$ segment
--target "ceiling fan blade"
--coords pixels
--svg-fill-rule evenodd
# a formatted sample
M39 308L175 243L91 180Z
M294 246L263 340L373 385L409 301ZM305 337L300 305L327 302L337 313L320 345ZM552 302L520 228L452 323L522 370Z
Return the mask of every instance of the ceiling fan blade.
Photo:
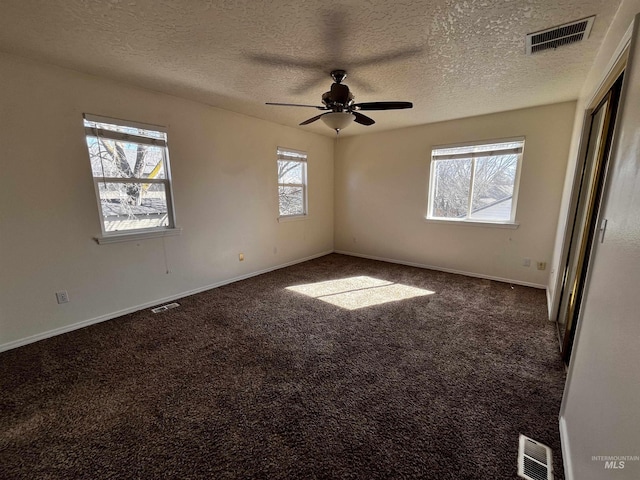
M390 102L368 102L355 104L351 107L358 110L372 111L370 110L386 110L403 109L412 108L413 104L410 102L404 102L392 101Z
M282 103L266 102L266 105L284 106L303 107L316 108L322 110L327 110L328 108L324 106L309 105L303 104L298 104Z
M325 114L324 113L319 115L318 115L307 120L299 124L300 126L309 124L316 121Z
M325 75L314 75L315 78L313 78L291 89L291 93L298 95L303 94L308 92L326 80Z
M377 55L372 56L351 62L350 61L349 67L351 68L368 66L369 65L376 65L403 60L421 55L425 49L424 47L415 47L402 50L398 50Z
M246 54L245 57L252 61L270 66L305 69L306 70L315 70L321 73L327 66L322 62L293 59L287 56L283 56L267 54Z
M361 91L371 94L372 93L377 93L378 89L374 88L370 83L364 80L353 77L354 78L350 78L350 83L354 84L360 92Z
M355 116L355 122L363 125L368 126L372 125L376 122L373 119L365 115L355 111L352 111L354 112L350 112Z
M349 12L346 7L340 6L334 6L322 16L322 22L324 23L322 35L322 44L325 45L326 51L331 56L332 60L344 58L347 53L346 47L346 41L350 36L350 29L348 23Z

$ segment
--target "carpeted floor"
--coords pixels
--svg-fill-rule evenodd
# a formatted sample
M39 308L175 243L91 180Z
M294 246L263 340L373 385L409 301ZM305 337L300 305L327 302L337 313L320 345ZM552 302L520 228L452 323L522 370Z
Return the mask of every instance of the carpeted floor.
M0 479L108 478L246 479L515 479L518 433L525 434L554 448L556 476L563 479L557 419L565 377L552 324L546 321L545 291L334 254L182 299L180 308L157 314L145 310L0 354ZM355 309L358 297L370 306Z

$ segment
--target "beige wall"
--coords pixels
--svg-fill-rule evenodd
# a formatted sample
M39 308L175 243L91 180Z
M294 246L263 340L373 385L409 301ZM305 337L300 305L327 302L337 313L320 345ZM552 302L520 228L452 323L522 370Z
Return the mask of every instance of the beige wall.
M513 111L361 136L339 139L336 150L335 173L335 250L379 258L539 286L546 286L549 272L536 270L535 261L550 262L575 111L575 101L560 104ZM521 225L516 229L434 223L425 221L431 146L511 137L526 136L516 220ZM532 259L532 267L521 266L524 258Z
M132 309L333 250L333 139L312 134L173 97L6 55L0 55L0 268L0 350ZM82 112L167 126L170 151L177 224L184 229L180 236L98 246L92 238L101 232L82 124ZM276 152L277 145L308 151L309 216L306 220L278 223ZM57 305L54 292L67 289L71 303ZM238 262L238 252L244 252L246 261Z
M560 425L566 476L568 480L640 479L640 463L637 459L640 443L640 431L638 367L640 363L640 332L638 287L640 280L640 109L640 14L635 17L635 26L624 83L599 221L608 220L604 241L595 243L589 269L560 416ZM608 66L636 13L640 12L640 0L624 0L609 31L583 91L577 115L581 116L601 81L608 74ZM604 461L592 457L636 457L630 461L606 465ZM577 153L580 136L575 134L572 151Z
M634 14L640 11L640 0L623 0L618 10L582 87L577 103L573 130L560 211L548 283L550 317L555 320L558 308L560 284L566 258L566 248L565 241L567 233L568 214L570 210L571 196L574 185L582 131L584 124L584 115L611 67L621 41L631 23Z

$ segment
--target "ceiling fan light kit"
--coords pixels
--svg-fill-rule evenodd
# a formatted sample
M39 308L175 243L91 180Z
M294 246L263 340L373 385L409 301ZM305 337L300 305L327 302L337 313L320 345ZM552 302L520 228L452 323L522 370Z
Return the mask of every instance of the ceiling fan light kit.
M338 133L345 128L351 124L355 119L355 115L349 112L331 112L324 114L320 117L323 122L329 127L334 130Z
M375 121L371 118L359 112L359 110L367 111L405 109L414 107L412 103L395 101L387 102L373 102L355 103L354 97L347 85L342 83L348 73L344 70L334 70L330 73L334 81L329 91L322 95L323 106L267 102L268 105L289 106L315 108L319 110L327 110L329 111L308 119L300 123L301 126L312 123L320 119L338 134L342 130L354 122L366 126L374 125Z

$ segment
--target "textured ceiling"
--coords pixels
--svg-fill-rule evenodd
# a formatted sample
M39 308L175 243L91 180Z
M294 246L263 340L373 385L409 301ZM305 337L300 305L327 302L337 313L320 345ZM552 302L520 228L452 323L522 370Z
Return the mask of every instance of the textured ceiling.
M370 112L377 124L368 128L357 124L344 131L344 136L577 99L579 90L621 0L353 0L339 1L297 0L205 0L1 0L0 5L0 51L28 57L207 103L214 106L291 126L319 113L313 109L264 106L267 101L321 105L320 96L331 86L330 71L337 68L348 70L347 83L359 102L397 100L414 102L413 110ZM532 56L525 56L525 34L589 16L597 15L589 40ZM300 128L331 136L332 132L320 122Z

